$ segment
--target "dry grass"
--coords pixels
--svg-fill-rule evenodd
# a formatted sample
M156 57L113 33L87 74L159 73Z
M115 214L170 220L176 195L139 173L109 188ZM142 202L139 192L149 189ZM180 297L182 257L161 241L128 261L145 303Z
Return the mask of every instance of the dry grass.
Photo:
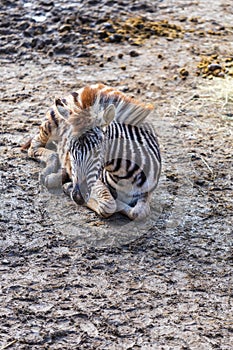
M215 104L221 114L223 119L233 120L233 77L226 77L225 79L215 78L211 80L207 81L203 85L199 86L200 92L200 99L210 102Z

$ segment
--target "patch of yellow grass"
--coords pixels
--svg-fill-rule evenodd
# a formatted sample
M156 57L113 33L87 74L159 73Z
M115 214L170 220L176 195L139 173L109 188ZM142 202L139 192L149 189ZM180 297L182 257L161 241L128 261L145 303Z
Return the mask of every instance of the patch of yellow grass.
M221 101L225 105L231 103L233 103L233 78L231 77L227 77L224 79L213 78L213 79L208 81L207 79L204 83L204 84L199 86L201 93L203 93L207 99L214 101Z
M224 79L214 78L211 80L206 80L200 85L198 87L200 98L206 106L209 102L213 106L215 106L216 114L221 115L222 119L233 121L233 77L227 77Z

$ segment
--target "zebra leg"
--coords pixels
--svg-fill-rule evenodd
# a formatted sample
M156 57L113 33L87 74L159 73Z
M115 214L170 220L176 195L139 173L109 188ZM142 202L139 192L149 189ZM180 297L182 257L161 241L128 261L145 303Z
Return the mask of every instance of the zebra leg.
M40 178L40 182L48 188L53 188L61 186L62 180L62 170L60 167L59 157L57 153L53 152L52 153L48 153L45 161L46 165L44 169L41 171Z
M43 176L41 173L40 178L40 182L48 189L52 189L61 187L62 181L61 183L61 179L62 175L60 170L59 172L55 173L47 174L49 175Z
M54 158L54 160L47 165L40 175L40 181L46 188L50 189L61 188L65 183L70 182L70 178L65 168L60 168L60 166L59 159Z
M28 156L40 162L45 164L45 168L41 171L40 176L40 183L48 188L53 188L58 187L61 183L61 175L60 171L59 174L58 171L60 167L59 157L57 153L52 150L48 149L45 148L45 144L40 140L41 136L42 135L38 134L31 140L29 149L28 150ZM46 136L46 142L48 138ZM54 173L57 173L55 177Z
M127 216L129 219L133 220L137 220L139 221L145 219L150 213L150 209L149 200L148 196L139 199L134 207L132 207L125 203L121 202L118 201L117 204L118 204L118 208L122 214Z
M114 213L116 212L117 208L115 199L112 196L110 192L106 186L100 181L102 180L97 180L94 186L92 187L90 197L86 205L88 207L94 211L99 215L102 217L106 218L110 216Z
M51 179L47 181L46 178L51 174L57 172L60 167L59 156L55 151L45 148L50 139L52 127L53 126L50 121L47 120L41 124L39 132L31 141L29 145L28 152L28 156L40 162L45 164L45 168L43 170L40 175L40 182L47 187L46 182L48 182L48 188L50 182L57 183ZM54 185L51 186L54 187Z

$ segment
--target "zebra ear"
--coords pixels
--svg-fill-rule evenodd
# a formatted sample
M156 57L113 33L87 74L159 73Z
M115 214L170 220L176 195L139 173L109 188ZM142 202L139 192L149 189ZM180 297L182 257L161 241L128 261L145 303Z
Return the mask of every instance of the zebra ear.
M113 104L109 105L104 111L103 116L104 124L103 126L109 125L115 117L115 108Z
M56 98L58 99L55 99L55 107L57 111L60 116L61 117L66 120L68 119L70 115L70 111L66 103L66 100L61 100L60 98Z

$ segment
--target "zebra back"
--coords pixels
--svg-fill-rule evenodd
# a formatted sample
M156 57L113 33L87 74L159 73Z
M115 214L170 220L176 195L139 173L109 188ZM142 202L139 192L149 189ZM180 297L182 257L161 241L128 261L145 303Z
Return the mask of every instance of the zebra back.
M102 175L104 183L110 188L114 196L117 197L121 196L125 200L127 196L129 197L128 202L146 193L151 193L157 185L161 170L161 159L158 141L154 130L152 126L148 124L144 124L140 126L141 127L112 122L106 130L105 141L105 152L104 167Z
M94 114L99 115L108 105L113 104L115 108L115 116L114 121L121 123L133 125L141 125L148 116L152 113L153 109L153 105L146 105L141 103L135 99L127 97L127 96L120 92L106 87L105 89L100 90L95 100L94 104L92 108Z

